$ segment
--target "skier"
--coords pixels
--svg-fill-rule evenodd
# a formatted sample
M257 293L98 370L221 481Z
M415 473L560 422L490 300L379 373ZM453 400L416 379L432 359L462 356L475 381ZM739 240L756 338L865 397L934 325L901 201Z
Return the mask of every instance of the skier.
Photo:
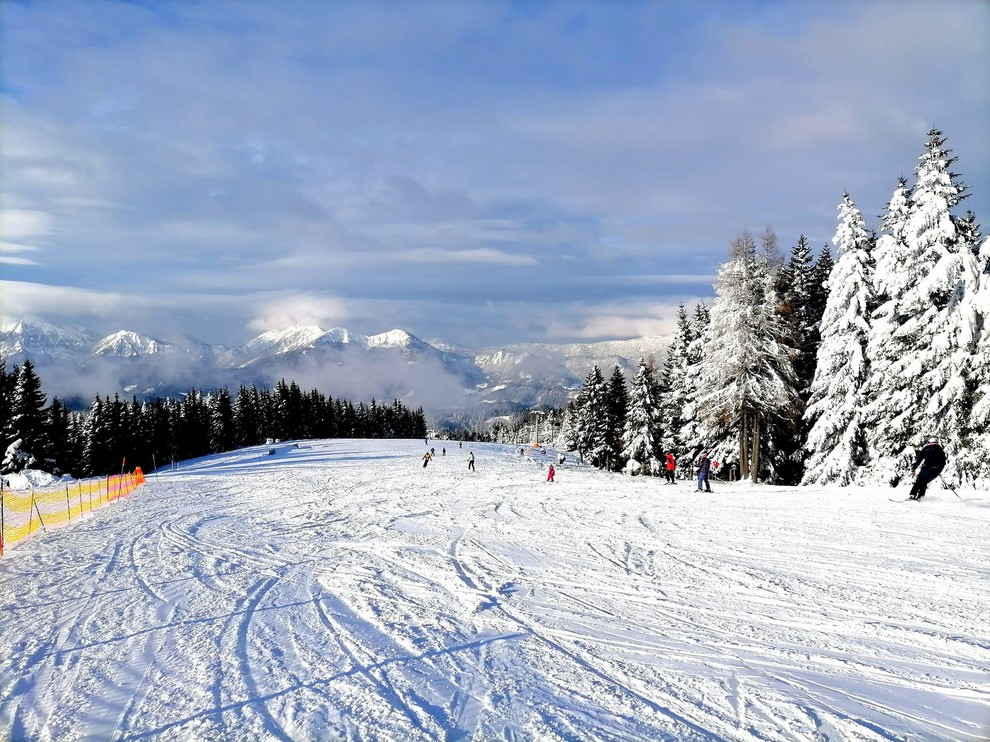
M665 473L665 477L668 484L675 484L674 475L676 464L674 455L672 451L668 451L666 455Z
M469 452L468 465L468 469L471 471L475 471L475 459L473 452Z
M710 484L708 479L711 466L707 453L703 452L701 455L698 466L698 478L697 491L702 492L702 484L704 484L705 492L711 492Z
M429 462L431 457L431 454L428 450L424 455L423 460L423 468L426 468Z
M554 482L555 470L553 464L549 464L548 470L547 481L549 482Z
M446 453L446 449L444 446L442 449L442 456L445 457Z
M936 438L930 438L927 444L917 452L917 456L912 466L911 474L916 477L908 499L916 500L924 498L928 484L939 476L946 463L946 454ZM917 469L920 463L920 470Z

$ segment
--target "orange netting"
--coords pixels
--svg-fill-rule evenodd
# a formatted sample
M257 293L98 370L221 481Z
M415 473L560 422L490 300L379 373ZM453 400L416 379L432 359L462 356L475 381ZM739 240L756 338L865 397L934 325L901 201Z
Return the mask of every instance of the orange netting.
M60 527L88 512L95 510L129 494L146 480L140 467L132 473L96 479L69 481L50 487L25 490L0 490L0 553L24 541L39 531Z

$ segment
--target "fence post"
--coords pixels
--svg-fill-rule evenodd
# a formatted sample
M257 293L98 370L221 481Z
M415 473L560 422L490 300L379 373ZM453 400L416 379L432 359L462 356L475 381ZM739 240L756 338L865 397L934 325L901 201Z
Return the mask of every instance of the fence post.
M67 506L67 512L68 520L71 521L71 507L69 499L69 494L68 485L66 481L65 485L65 489Z
M43 531L46 531L40 510L36 502L35 495L35 490L32 484L31 493L32 507L37 513L39 517L39 522ZM28 536L32 535L29 526Z

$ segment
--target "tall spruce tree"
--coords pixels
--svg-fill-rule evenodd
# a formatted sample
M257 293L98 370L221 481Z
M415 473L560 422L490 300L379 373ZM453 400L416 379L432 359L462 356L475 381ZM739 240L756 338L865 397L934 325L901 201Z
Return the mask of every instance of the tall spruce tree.
M820 328L821 343L817 356L817 366L810 390L810 397L805 417L810 426L806 447L808 454L803 484L837 483L844 486L854 481L858 471L868 461L865 433L860 414L864 402L863 387L869 375L866 350L869 334L869 317L873 307L873 239L859 210L848 194L844 194L839 210L838 225L833 241L840 256L829 279L830 293Z
M829 247L826 243L821 250L812 272L812 279L809 289L809 298L807 304L810 320L817 325L823 317L828 298L828 280L835 264Z
M660 403L656 393L656 383L651 366L646 363L645 359L640 359L629 396L629 403L623 433L622 459L626 462L634 461L641 467L640 472L645 475L659 476L663 470L665 461L662 451L660 416Z
M775 478L772 460L761 461L762 449L767 443L773 420L791 416L800 405L791 355L792 341L786 324L778 313L774 274L768 261L759 257L751 236L745 233L733 241L729 260L720 267L716 284L716 298L711 309L705 354L700 365L701 386L698 397L698 414L708 431L713 445L706 446L726 461L726 453L719 452L719 442L735 437L742 479Z
M211 429L210 436L212 451L219 452L233 450L236 445L236 433L233 404L227 387L222 387L218 392L210 397Z
M785 301L789 305L791 321L795 333L800 339L800 354L795 363L795 369L798 379L798 386L804 400L808 398L811 381L814 376L818 346L820 342L819 326L825 309L818 309L813 303L816 293L821 288L815 284L819 280L810 245L806 237L802 233L792 250L786 271L787 281Z
M966 188L949 168L955 162L940 131L932 130L919 162L916 180L906 211L890 215L884 225L889 231L878 247L877 266L879 292L885 300L873 315L868 351L872 374L866 388L872 399L864 411L869 427L869 442L872 460L865 474L866 481L896 484L904 475L916 443L930 435L939 436L950 458L946 473L953 473L960 451L959 431L964 425L961 401L968 369L957 366L968 356L962 346L966 343L959 307L967 291L965 275L977 272L967 263L976 259L969 247L962 244L951 209L964 197ZM897 266L889 273L884 272L888 266Z
M684 446L680 434L685 423L685 406L687 402L688 381L687 377L689 361L688 349L692 339L692 327L685 307L682 302L678 308L676 328L664 360L664 386L658 390L661 413L661 422L666 433L665 445L671 449L680 451Z
M624 463L622 455L623 444L622 439L626 416L628 411L629 397L624 374L620 366L616 365L607 383L608 435L608 446L609 450L606 468L615 471L619 471Z
M17 371L10 400L10 414L4 432L4 437L10 447L14 445L16 450L11 450L10 456L5 456L2 466L4 473L18 472L37 462L43 461L46 456L45 445L45 412L46 396L42 391L41 382L30 360L25 360Z
M599 468L607 468L611 451L609 444L609 413L607 384L599 368L596 364L585 379L582 389L577 398L578 418L577 430L578 434L578 450L591 464Z
M969 417L965 429L967 448L965 456L959 466L961 476L979 487L990 488L990 237L980 243L977 253L977 266L979 273L979 284L974 301L979 311L978 335L972 360L969 379L971 392Z
M682 424L675 440L677 444L674 448L680 458L693 461L710 444L711 434L702 421L698 409L701 390L701 368L706 356L710 322L710 309L702 302L695 306L694 315L690 325L690 337L686 352L686 361L683 371L683 391Z

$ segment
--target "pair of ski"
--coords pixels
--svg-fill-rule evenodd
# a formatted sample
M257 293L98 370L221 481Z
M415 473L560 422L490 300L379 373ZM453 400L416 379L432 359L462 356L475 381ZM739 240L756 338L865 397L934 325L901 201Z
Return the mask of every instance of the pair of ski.
M942 482L943 486L951 491L955 496L961 500L963 499L949 483L939 474L938 479ZM918 499L922 498L916 498L908 497L903 499L899 499L889 498L891 502L905 502L911 500Z

